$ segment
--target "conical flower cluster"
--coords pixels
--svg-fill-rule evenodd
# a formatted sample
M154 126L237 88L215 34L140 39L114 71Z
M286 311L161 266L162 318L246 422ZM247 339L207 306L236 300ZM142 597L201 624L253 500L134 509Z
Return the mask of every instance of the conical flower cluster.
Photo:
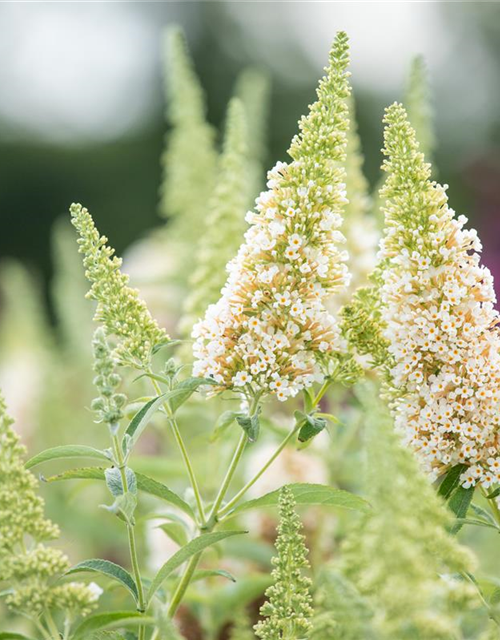
M60 550L46 546L45 542L59 537L59 528L44 516L44 502L36 493L38 481L23 465L25 451L12 427L13 421L7 414L4 400L0 396L0 564L2 568L0 582L5 583L9 589L6 601L8 607L32 616L54 609L63 609L69 612L84 614L92 609L99 595L92 585L88 586L81 583L52 584L56 578L69 569L69 560Z
M385 199L386 233L381 245L382 273L382 318L385 324L384 332L396 364L390 371L394 395L393 409L397 428L404 433L405 441L416 451L426 470L435 477L459 462L468 466L461 478L463 487L480 485L486 489L500 480L500 338L492 277L488 269L480 264L481 247L476 231L463 228L467 220L463 215L457 218L448 204L445 188L430 180L430 165L426 164L402 105L394 104L386 112L385 146L387 181L382 193Z
M91 288L86 297L97 301L95 320L102 323L109 334L116 336L119 340L117 352L121 362L140 368L147 366L151 359L155 347L168 340L168 336L152 317L144 301L139 298L138 291L128 286L129 277L120 271L122 260L114 255L114 249L108 246L106 237L100 235L89 212L79 204L72 204L70 208L71 220L79 235L78 243L80 252L83 256L86 277L91 282Z
M445 640L461 637L460 623L464 607L471 604L476 594L473 586L454 576L473 569L474 560L469 551L460 545L445 527L451 523L451 515L425 475L421 473L413 454L401 445L388 416L381 412L378 405L371 401L366 406L368 421L367 445L368 453L367 496L372 508L346 537L342 551L341 569L374 613L371 620L375 633L356 637L380 637L386 640ZM368 390L363 397L371 397Z
M198 244L197 266L190 279L192 290L186 301L185 310L187 314L182 323L189 327L189 334L193 325L203 314L209 305L217 301L226 278L225 265L234 255L241 243L245 228L245 212L249 202L249 183L248 132L244 106L238 98L233 98L229 105L228 110L224 147L220 160L217 182L209 204L205 224L205 231L202 235Z
M346 240L339 230L342 220L341 212L346 202L344 170L338 166L344 160L348 119L346 100L349 94L348 75L348 47L346 34L339 33L332 49L329 68L318 89L318 100L300 123L301 132L294 139L290 148L291 164L279 163L268 174L268 191L261 194L257 200L256 212L250 212L246 218L251 225L236 257L228 266L229 277L219 301L208 308L205 318L194 327L195 375L211 377L219 383L219 389L239 389L247 395L273 393L283 401L324 376L326 366L340 346L340 332L334 317L326 311L325 303L332 294L343 289L347 282L346 254L336 246Z
M215 145L216 131L206 120L205 113L206 109L204 94L190 58L183 33L179 28L173 28L166 31L165 42L167 117L172 127L167 137L167 144L162 160L165 176L161 191L160 213L169 220L169 232L174 234L177 242L181 239L188 244L199 237L203 224L207 201L212 191L215 179L217 156Z
M295 509L295 500L289 486L284 486L280 491L279 505L280 521L276 546L278 554L272 561L275 568L272 573L274 583L266 592L267 601L261 608L260 613L265 618L255 626L256 636L262 640L297 640L306 638L312 629L311 618L313 614L312 599L310 592L311 582L309 578L303 575L303 570L308 568L307 551L301 531L302 525Z

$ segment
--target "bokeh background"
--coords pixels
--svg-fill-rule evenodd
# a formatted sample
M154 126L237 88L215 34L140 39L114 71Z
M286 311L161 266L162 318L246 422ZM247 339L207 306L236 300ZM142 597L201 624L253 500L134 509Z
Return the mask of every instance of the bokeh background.
M273 79L268 164L283 156L301 115L310 101L335 31L344 28L351 36L353 81L366 160L366 174L376 184L381 158L381 117L384 106L402 96L404 80L413 54L425 55L433 91L438 150L436 156L440 179L449 184L452 204L458 212L467 214L479 228L485 245L485 261L500 276L500 7L499 3L463 2L219 2L43 3L4 3L0 5L0 205L0 258L17 257L41 274L40 285L46 294L53 269L49 247L51 224L66 213L70 202L80 201L90 209L98 225L120 252L158 223L157 206L160 177L159 159L166 130L162 81L162 29L173 22L183 26L207 95L209 120L219 127L239 69L252 62L266 68Z

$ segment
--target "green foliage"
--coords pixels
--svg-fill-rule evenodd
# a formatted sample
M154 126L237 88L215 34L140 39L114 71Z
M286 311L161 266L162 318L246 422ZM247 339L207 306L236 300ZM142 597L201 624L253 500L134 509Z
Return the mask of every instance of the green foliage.
M116 352L121 362L140 368L148 367L155 348L167 341L168 337L164 330L160 329L148 310L145 303L138 297L138 292L128 286L129 277L120 271L122 261L114 255L114 250L107 245L107 238L100 235L89 212L79 204L73 204L70 209L72 222L79 234L79 250L83 255L83 263L86 270L86 276L92 285L87 297L97 301L95 320L102 324L108 334L116 336L119 342Z
M469 604L472 592L467 584L452 576L469 570L473 561L471 555L446 531L452 517L427 479L420 471L411 452L401 446L388 418L375 403L367 403L366 410L369 417L368 443L369 465L367 481L368 498L373 507L351 531L344 543L342 565L345 576L352 582L376 613L374 621L375 630L386 640L435 640L459 637L460 609Z
M32 615L53 609L60 609L82 614L88 613L93 607L96 597L92 590L80 583L58 584L52 582L70 567L67 557L58 549L47 546L43 543L59 537L59 528L44 516L44 502L36 493L38 483L34 476L22 465L25 451L12 427L13 421L7 414L4 401L0 397L0 563L2 567L1 581L6 583L11 590L5 601L11 609Z
M295 500L291 490L286 486L281 489L279 498L280 520L276 544L277 556L272 560L274 567L272 574L273 584L266 592L267 601L261 608L260 612L264 619L255 626L256 635L263 640L296 640L307 637L312 629L311 620L313 612L310 590L311 580L302 573L310 567L307 558L307 550L304 542L305 538L301 533L302 525L295 509Z

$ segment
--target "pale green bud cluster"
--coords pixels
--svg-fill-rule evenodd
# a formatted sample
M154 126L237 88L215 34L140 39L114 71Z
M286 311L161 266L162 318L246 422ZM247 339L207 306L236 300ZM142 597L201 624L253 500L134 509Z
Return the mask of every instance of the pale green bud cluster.
M127 401L126 395L115 392L121 381L121 377L116 371L117 365L117 361L106 339L106 335L103 328L99 327L95 332L92 343L94 359L94 370L96 374L93 382L99 393L99 397L92 400L91 409L96 413L96 421L106 423L112 427L116 426L123 417L123 408Z
M285 486L280 490L279 505L279 513L280 519L276 544L277 556L272 559L274 567L272 574L274 583L266 592L267 601L261 608L260 612L264 619L255 626L256 636L262 640L297 640L308 637L312 628L311 621L313 613L311 592L310 594L311 580L302 573L309 568L305 538L301 532L302 524L295 510L295 499L290 488Z
M367 436L368 442L369 467L367 480L368 498L372 508L348 535L343 546L342 570L375 612L374 628L386 640L413 640L417 638L437 640L460 637L460 610L471 603L473 590L468 583L454 578L455 574L471 571L474 563L472 556L447 530L452 517L428 480L421 472L411 452L401 446L389 418L374 405L366 408L371 419Z
M388 350L389 343L383 334L384 324L381 313L381 300L378 286L369 286L358 289L349 303L340 310L342 332L351 347L361 356L369 356L373 367L391 366L392 357ZM374 279L379 280L378 274Z
M318 99L310 108L308 115L304 115L299 122L300 133L294 137L288 152L308 176L312 180L319 179L321 183L332 183L336 181L325 175L325 169L330 166L337 179L345 177L345 171L341 168L333 169L333 162L344 162L346 155L347 132L349 128L349 114L346 100L351 93L348 80L350 73L347 69L349 58L349 48L347 35L343 32L339 32L330 53L330 61L317 90Z
M155 348L169 339L166 332L160 328L149 312L145 303L138 297L138 291L128 286L129 278L119 270L123 261L114 255L114 249L108 246L106 237L100 235L89 212L79 204L73 204L70 209L72 221L80 236L78 240L79 250L84 256L83 263L86 270L86 276L92 285L87 297L97 301L95 319L105 327L107 333L116 336L119 340L116 352L121 363L143 368L148 366Z
M186 333L190 333L194 323L203 316L207 307L218 300L227 277L225 266L236 253L242 241L245 228L245 214L249 199L248 160L248 133L245 110L239 99L233 97L228 109L224 148L219 163L217 182L209 203L204 232L200 238L197 257L198 265L190 279L191 293L187 299L185 307L186 314L183 323Z
M4 400L0 397L0 564L2 568L0 582L5 582L10 591L5 601L9 608L31 615L52 609L70 609L83 615L91 610L96 597L92 590L83 584L75 583L53 586L54 580L70 568L69 560L60 550L45 546L42 542L58 538L59 528L44 516L44 502L36 493L38 481L23 465L25 451L12 427L13 421L7 414Z
M161 214L170 220L169 232L175 236L176 241L181 240L192 250L192 242L199 238L204 222L207 204L215 182L217 155L215 147L215 130L206 120L203 92L189 56L185 40L181 31L176 28L167 31L165 39L167 117L172 127L167 136L167 146L162 159L165 177L161 191Z

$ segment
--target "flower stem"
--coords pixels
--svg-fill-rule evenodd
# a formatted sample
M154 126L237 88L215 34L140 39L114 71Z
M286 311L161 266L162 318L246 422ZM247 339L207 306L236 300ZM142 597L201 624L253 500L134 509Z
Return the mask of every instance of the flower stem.
M202 552L200 552L191 557L185 572L182 577L173 596L168 611L169 618L173 618L181 602L190 583L199 562L201 558Z
M137 586L138 598L137 607L140 612L144 612L146 608L144 592L138 559L136 540L134 526L131 522L127 522L127 531L130 557L135 581ZM129 491L123 453L118 436L115 433L112 438L115 457L119 470L122 482L124 494ZM139 640L145 639L145 627L139 627Z
M174 416L171 412L168 403L164 403L164 408L167 413L168 420L172 428L173 434L178 446L186 468L194 494L199 514L201 525L204 526L206 521L201 495L195 473L186 447L176 420ZM157 395L161 395L162 391L158 383L154 378L150 378Z
M302 425L298 423L287 435L280 444L264 465L244 486L219 512L218 516L226 515L241 498L259 479L272 464L293 437L298 431Z

